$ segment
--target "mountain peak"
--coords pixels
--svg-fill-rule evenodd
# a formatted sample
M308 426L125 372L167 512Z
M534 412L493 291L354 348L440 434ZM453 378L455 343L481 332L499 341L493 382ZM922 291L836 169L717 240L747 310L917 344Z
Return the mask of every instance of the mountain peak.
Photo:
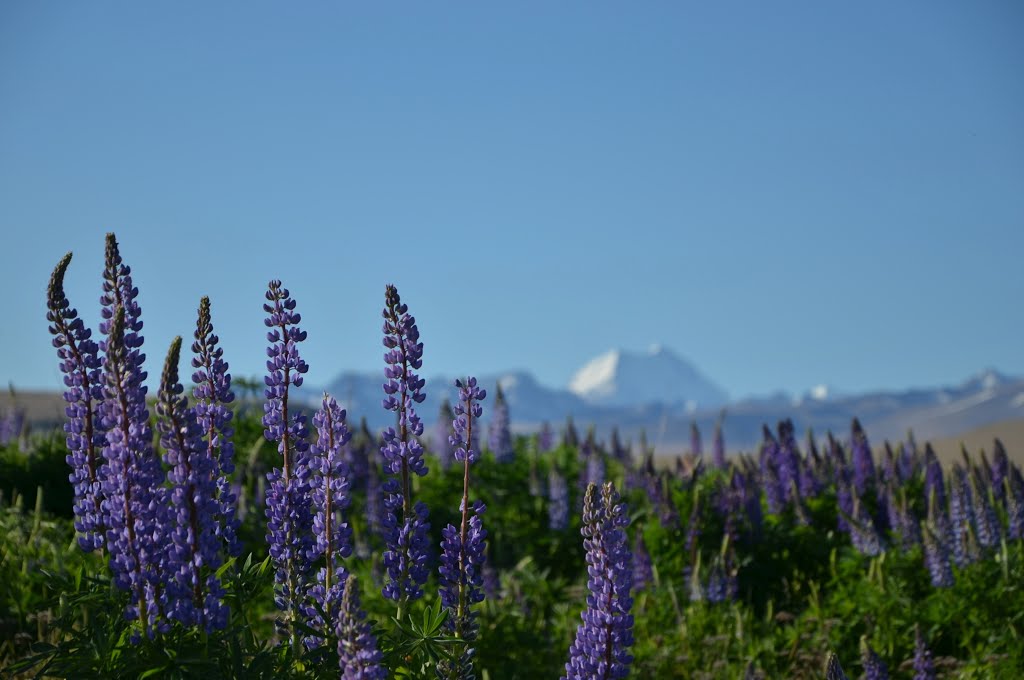
M703 407L717 406L729 400L724 391L704 376L689 362L661 344L653 344L643 353L617 349L610 350L590 360L574 374L569 384L569 390L590 404L615 406L660 403L670 405L688 404Z

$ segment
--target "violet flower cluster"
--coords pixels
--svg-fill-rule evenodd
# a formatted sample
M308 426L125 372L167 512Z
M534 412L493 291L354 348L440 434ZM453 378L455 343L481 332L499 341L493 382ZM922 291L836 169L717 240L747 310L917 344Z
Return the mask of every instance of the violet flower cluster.
M308 556L310 563L322 562L316 574L315 584L310 587L308 593L311 603L306 612L308 626L321 633L306 639L307 647L319 647L338 624L337 618L348 573L341 561L352 554L352 530L341 514L349 505L349 471L341 450L351 437L346 424L346 413L331 396L324 394L321 407L314 416L313 423L318 435L317 441L310 446L308 455L309 481L311 509L314 513L312 527L315 540Z
M93 331L85 326L76 309L71 306L64 292L64 278L72 256L70 252L63 257L54 270L49 283L47 320L60 361L60 370L64 374L66 413L68 420L64 426L68 451L67 462L71 469L69 480L73 486L75 523L79 546L87 552L104 548L106 526L102 504L104 498L102 481L105 474L102 452L105 442L105 435L98 411L103 395L99 349L91 337Z
M563 531L569 527L569 494L568 485L565 479L553 465L549 470L548 483L547 505L548 515L548 524L550 529L556 531Z
M166 530L169 526L166 489L160 461L153 449L146 394L141 313L136 297L139 291L133 286L130 268L123 263L114 234L107 234L100 331L106 337L101 342L104 391L98 414L107 439L102 452L107 466L102 480L110 566L116 586L130 592L132 599L125 612L127 620L140 620L148 636L166 630L168 625L163 615L169 572Z
M223 350L213 328L209 298L205 296L200 299L196 329L191 347L193 356L191 360L195 417L203 433L207 455L214 463L213 477L216 481L217 515L217 531L223 539L228 555L237 557L243 549L237 538L239 520L236 516L237 496L228 477L235 469L232 419L234 414L229 406L234 400L228 363L223 359Z
M454 448L450 441L453 435L452 424L454 415L451 404L447 398L443 400L435 427L433 439L434 452L442 470L447 470L454 460Z
M290 409L290 387L300 387L308 367L299 354L298 343L306 339L306 333L298 327L302 317L295 311L296 302L278 279L269 282L264 309L268 315L265 321L269 341L263 424L265 428L264 435L268 441L277 442L283 464L281 468L274 467L267 475L266 510L269 553L275 567L275 605L285 613L285 619L278 622L279 627L291 636L293 648L299 643L296 623L299 619L312 549L312 520L308 484L309 472L306 457L308 448L305 416Z
M862 663L864 670L864 680L888 680L889 676L886 665L875 651L871 648L866 639L862 637L860 642Z
M203 440L203 433L194 411L190 409L178 376L178 369L182 339L176 336L168 352L161 379L156 409L159 416L158 427L166 461L170 468L170 520L167 565L171 575L167 584L168 616L187 626L201 625L208 631L226 628L228 621L228 610L223 601L224 592L216 572L221 563L221 533L218 518L221 514L217 483L218 463Z
M387 669L382 665L383 656L378 649L377 642L369 623L365 621L365 612L361 611L358 582L354 575L350 575L341 583L342 593L339 605L335 634L337 638L337 651L342 680L387 680Z
M123 262L115 236L107 233L100 329L104 339L97 345L64 294L63 282L71 257L70 252L57 264L48 289L48 317L67 386L68 443L79 543L86 551L107 548L114 585L130 593L125 618L139 621L147 635L167 631L174 619L186 626L202 626L208 631L226 626L228 614L217 573L226 541L231 549L234 539L234 501L224 475L231 471L230 426L230 411L209 421L205 417L215 402L231 402L230 384L209 319L209 301L204 299L196 338L208 343L207 365L212 368L219 393L211 399L202 399L203 385L197 385L197 406L190 409L177 373L182 339L172 342L160 385L157 406L160 440L170 472L167 476L153 445L146 395L141 312L130 268ZM208 433L202 425L213 422Z
M463 464L463 492L460 505L461 526L447 525L442 532L439 594L443 605L449 611L445 625L451 636L470 642L476 639L478 631L477 614L471 607L484 600L483 577L487 533L482 527L481 517L485 510L484 504L479 501L469 504L470 465L479 458L479 453L471 447L473 425L482 415L481 401L486 397L486 392L478 387L476 378L470 377L464 381L456 380L459 398L454 410L452 445L455 449L454 458ZM472 678L473 649L468 645L462 652L459 659L442 664L441 675L447 678Z
M384 564L389 578L382 590L386 598L402 603L422 597L422 586L428 577L427 560L429 522L427 506L421 501L413 504L410 474L422 476L428 472L423 460L423 448L417 438L423 434L423 425L414 407L425 399L422 389L425 383L415 372L421 369L423 347L416 324L394 286L388 285L386 289L383 327L386 364L383 407L397 415L397 428L389 427L384 432L381 450L387 468L394 477L384 485L383 532L387 549L384 554Z
M619 503L613 484L609 482L602 487L599 497L596 485L589 485L585 496L582 529L589 575L587 605L570 651L562 680L583 680L627 678L632 658L628 651L633 643L633 626L631 589L633 567L625 530L629 523L624 504Z
M515 452L510 427L509 407L505 396L499 384L497 388L492 417L489 428L488 444L495 457L496 461L500 463L507 463L513 460Z
M914 673L913 680L936 680L936 673L931 653L927 647L919 627L915 627L915 648L913 660L913 667Z

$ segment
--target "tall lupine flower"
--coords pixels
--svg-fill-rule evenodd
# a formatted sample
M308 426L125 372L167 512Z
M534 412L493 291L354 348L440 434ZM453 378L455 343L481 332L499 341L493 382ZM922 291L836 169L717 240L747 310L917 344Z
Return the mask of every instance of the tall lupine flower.
M75 527L80 547L85 551L102 550L104 546L106 522L102 505L104 497L102 482L104 474L102 452L106 434L99 416L99 406L103 398L101 364L96 343L91 339L92 331L85 326L76 309L71 307L64 290L64 277L72 256L69 251L58 263L51 276L47 296L49 329L60 360L60 369L64 376L67 423L64 427L68 452L66 460L72 471L69 478L74 490Z
M0 448L18 440L25 429L26 417L26 410L18 407L16 403L11 409L3 412L0 416ZM58 354L60 351L60 345L54 345L58 347Z
M319 647L338 625L337 615L340 610L345 581L348 574L341 561L352 554L352 529L341 514L349 505L349 471L341 451L351 437L346 422L346 411L340 407L335 399L325 394L320 408L312 419L319 438L309 448L308 460L311 509L314 513L312 527L315 540L308 558L310 562L323 561L316 575L316 583L307 592L313 604L306 612L308 626L322 634L305 639L308 647Z
M633 587L635 591L644 590L647 586L653 582L653 567L650 554L646 547L642 532L638 531L634 543L633 556L634 560L633 575Z
M556 531L562 531L568 528L569 522L569 502L568 485L565 479L553 465L549 471L548 482L548 507L549 528Z
M136 299L139 290L133 286L130 268L123 263L114 234L107 234L100 330L105 336L99 347L105 354L103 362L104 393L99 412L106 439L103 451L107 471L102 480L107 526L107 545L115 585L131 592L132 602L124 613L129 620L140 620L148 635L167 628L160 609L167 578L167 548L163 531L168 524L164 476L160 461L153 449L145 382L141 311Z
M481 516L485 510L484 504L478 500L470 506L469 497L470 467L480 456L471 446L473 422L482 416L482 408L479 402L486 397L486 392L478 387L476 378L470 377L464 381L456 380L456 386L459 391L459 401L455 407L454 433L451 442L455 449L455 459L463 464L463 493L460 505L461 526L448 525L443 532L439 590L442 603L449 612L445 627L452 636L470 643L476 639L478 631L477 614L471 607L484 599L482 569L485 559L485 540L487 533L482 527ZM439 670L444 677L461 680L473 677L473 648L467 644L457 661L443 662Z
M944 542L927 522L922 522L922 536L924 548L924 561L930 575L931 582L934 587L951 587L955 584L948 549Z
M233 413L227 405L234 401L228 365L223 359L223 348L219 347L219 338L214 333L211 319L209 298L204 296L200 302L194 341L191 346L194 355L190 364L195 370L192 375L195 417L203 433L207 455L215 464L211 473L216 485L216 496L218 503L216 518L217 533L222 537L229 556L239 556L242 547L237 538L238 520L236 516L237 497L228 477L234 470Z
M590 485L586 493L583 516L583 534L589 575L587 605L572 645L563 680L600 680L627 677L632 658L627 649L633 645L631 605L632 559L626 543L626 528L629 522L624 505L618 503L618 495L610 482L604 485L599 499L596 485Z
M990 494L990 487L981 477L975 468L974 473L970 475L974 498L973 511L978 543L983 550L991 549L998 545L1002 537L1002 528L994 504L994 499Z
M1009 473L1009 460L1005 449L1001 441L997 437L994 441L994 447L992 460L990 466L991 486L993 494L997 502L1001 505L1005 505L1004 484L1004 479L1006 479Z
M914 673L913 680L936 680L936 674L931 653L927 647L919 627L915 627L915 648L913 660L913 667Z
M377 464L372 464L368 466L366 488L366 501L365 512L368 529L375 534L382 534L385 524L383 491Z
M835 482L838 509L839 509L837 524L840 531L849 531L850 527L849 522L847 518L853 515L854 511L854 494L848 470L843 466L836 471Z
M881 475L883 482L896 482L900 481L899 474L897 468L895 455L889 441L885 440L883 444L883 455Z
M290 410L290 387L300 387L308 366L298 353L298 343L305 340L307 334L298 327L302 317L295 311L296 303L278 279L269 282L264 309L268 315L265 322L269 342L263 424L267 441L277 442L283 465L267 473L266 509L269 552L275 567L275 605L286 614L278 624L290 637L292 647L297 650L300 637L295 623L300 619L302 599L310 566L309 556L312 550L312 519L308 489L309 470L306 459L308 449L306 419L304 415Z
M827 659L825 670L825 680L848 680L835 653L830 653Z
M702 455L703 451L701 435L699 428L696 422L692 420L690 427L690 449L691 455L698 457Z
M383 327L386 364L383 407L397 415L397 428L389 427L384 431L381 451L388 471L395 476L384 485L384 536L387 549L384 554L384 562L388 575L388 581L382 590L385 597L398 602L401 615L404 603L422 596L421 587L427 579L427 552L429 548L427 507L422 501L412 504L411 474L422 476L428 472L423 460L423 448L417 438L423 434L423 425L413 406L426 398L422 390L425 383L415 372L421 368L423 347L416 324L394 286L388 285L386 289Z
M778 514L783 508L785 496L785 490L780 483L777 462L779 447L778 443L768 426L764 425L762 430L763 436L763 441L760 454L761 483L764 489L769 513Z
M554 433L550 425L546 420L542 424L537 437L537 452L542 454L552 450L554 443Z
M170 346L162 373L156 408L161 442L170 471L170 525L166 529L169 538L168 565L172 571L166 594L168 615L186 626L202 626L208 632L227 627L229 612L223 601L224 592L216 572L221 564L221 532L218 520L222 509L218 498L217 475L218 462L204 442L202 429L193 410L189 408L178 374L182 338L177 336Z
M443 400L433 434L433 449L442 470L446 470L450 467L454 459L454 447L449 440L453 437L452 423L454 415L450 401L447 398Z
M709 570L707 585L704 591L704 594L708 602L714 604L724 602L727 596L726 589L726 580L723 567L720 558L716 558Z
M337 650L342 680L387 680L387 670L382 664L383 657L378 649L376 639L372 633L370 624L365 621L365 612L361 611L357 577L350 575L341 583L342 593L336 618L337 622L335 632L338 641Z
M925 469L925 479L924 492L926 501L934 493L936 501L940 507L945 507L947 502L943 470L929 442L925 447L924 459Z
M796 493L799 489L800 458L795 435L795 427L790 419L779 422L777 429L778 433L778 442L776 450L776 467L778 478L778 484L786 501L797 501Z
M864 670L864 676L865 680L888 680L889 677L886 665L870 646L867 641L863 636L860 643L862 663Z
M949 515L952 532L951 537L953 558L956 565L961 568L977 560L973 544L973 537L975 533L973 504L966 471L958 464L954 464L950 480Z
M862 554L868 556L878 556L883 550L883 542L867 510L858 497L854 495L854 511L849 520L850 534L853 545Z
M907 442L900 444L897 451L897 469L902 481L910 480L915 474L919 465L917 445L912 432L909 432Z
M728 466L726 459L726 454L722 422L720 417L716 422L712 446L712 453L713 465L719 469L726 469Z
M858 419L854 418L852 422L851 433L851 449L854 487L858 495L862 495L874 484L875 474L875 468L870 446L866 435Z
M908 550L921 543L920 525L907 501L905 490L901 488L897 491L893 484L887 485L888 505L891 517L890 522L892 531L900 537L903 550Z
M1006 491L1007 507L1007 534L1010 539L1024 539L1024 478L1019 467L1010 463L1007 476L1004 480L1004 486Z
M498 384L488 436L488 446L494 454L497 462L502 463L511 462L515 454L511 432L509 410L506 398L499 383Z
M350 491L367 490L369 471L371 467L371 452L376 451L375 438L369 429L366 418L362 417L360 424L359 432L349 440L343 449L343 456L349 468L350 478Z

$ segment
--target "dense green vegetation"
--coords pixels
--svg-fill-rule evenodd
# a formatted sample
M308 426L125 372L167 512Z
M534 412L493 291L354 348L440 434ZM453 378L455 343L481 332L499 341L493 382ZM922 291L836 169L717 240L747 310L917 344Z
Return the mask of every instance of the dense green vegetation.
M641 532L653 565L653 582L636 592L633 677L740 678L751 664L755 677L820 678L826 653L836 651L851 678L860 673L858 644L863 636L887 663L892 677L910 678L915 626L919 626L942 671L964 678L1020 678L1024 672L1024 543L1007 539L982 559L956 572L955 586L933 588L919 546L905 552L894 546L874 558L863 556L837 528L836 496L831 488L806 501L803 521L793 510L766 516L757 535L744 531L734 546L723 546L723 520L710 501L728 480L728 471L699 468L657 472L679 521L662 523L666 509L656 507L648 490L630 481L630 470L613 456L604 456L606 476L621 489L629 510L631 539ZM232 614L229 629L208 635L176 628L165 635L132 643L129 624L121 615L125 594L111 587L108 570L99 557L83 553L74 542L63 440L57 435L35 439L25 453L12 443L0 451L0 666L28 678L37 673L62 677L337 677L337 667L312 655L298 662L276 645L260 498L264 472L276 464L277 452L262 440L257 410L240 409L236 415L237 479L243 481L243 557L222 568ZM482 606L476 669L486 678L546 678L559 676L584 605L586 573L580 527L579 475L586 474L578 449L563 444L548 453L536 454L536 439L520 437L513 462L499 464L488 454L473 470L472 496L487 503L488 562L499 582ZM356 551L347 564L363 585L363 606L376 622L388 665L396 672L414 674L439 640L436 587L414 606L407 637L390 637L395 604L380 597L380 541L367 527L365 491L359 490L346 516L354 528ZM463 471L454 467L443 472L432 458L430 474L417 481L416 497L430 506L433 545L440 544L440 527L456 520ZM734 601L691 601L687 568L701 580L724 549L735 550L737 591ZM549 530L547 500L537 491L553 466L569 480L571 525L565 530ZM695 550L685 550L689 526L700 526Z

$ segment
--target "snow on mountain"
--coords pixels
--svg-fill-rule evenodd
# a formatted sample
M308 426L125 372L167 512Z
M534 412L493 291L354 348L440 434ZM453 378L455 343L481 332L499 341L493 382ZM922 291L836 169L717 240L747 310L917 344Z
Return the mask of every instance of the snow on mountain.
M725 391L704 376L689 362L665 347L655 344L646 353L636 353L618 349L612 350L591 360L576 372L569 383L569 390L589 404L601 406L638 406L657 403L670 406L688 405L690 410L718 407L729 400Z

